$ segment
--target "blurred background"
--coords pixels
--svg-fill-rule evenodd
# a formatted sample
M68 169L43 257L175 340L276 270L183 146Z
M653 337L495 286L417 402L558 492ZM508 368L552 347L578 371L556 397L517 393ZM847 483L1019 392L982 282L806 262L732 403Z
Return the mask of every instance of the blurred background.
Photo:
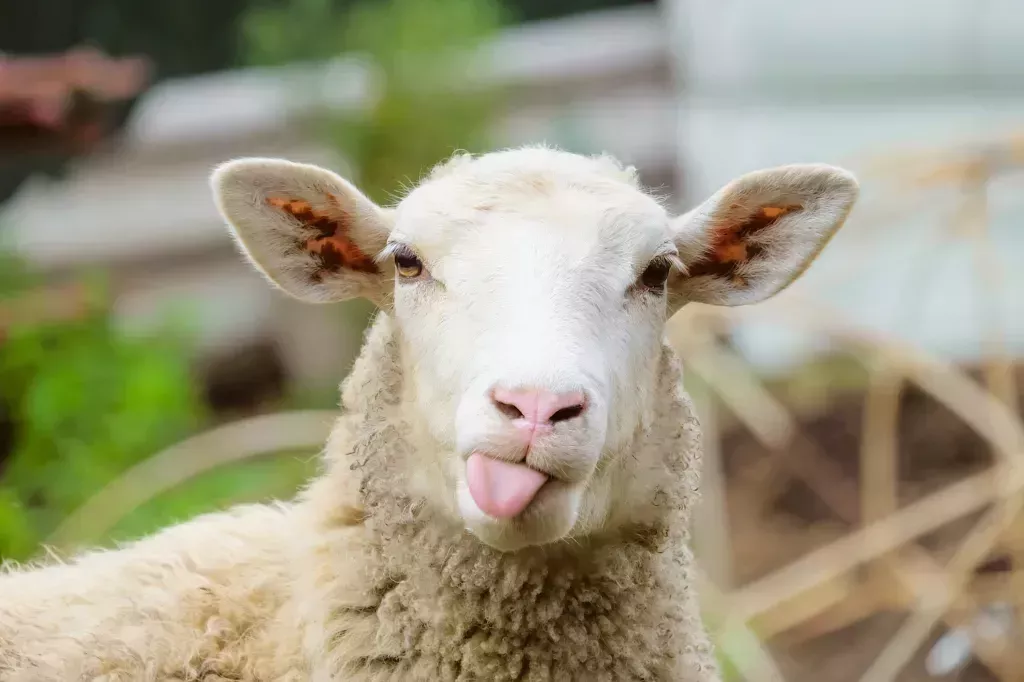
M685 210L740 173L780 163L817 161L847 166L862 178L862 199L847 225L802 280L771 302L745 310L687 306L669 324L707 432L704 497L693 532L703 575L703 607L730 681L1024 680L1024 449L1019 358L1024 357L1024 191L1024 4L1016 0L348 0L0 0L0 559L26 560L42 551L130 539L172 522L239 502L290 496L313 471L345 376L372 310L362 301L327 307L299 305L272 290L237 255L211 202L206 179L214 164L242 155L281 156L335 168L384 203L450 153L543 141L577 152L609 152L640 169L642 180Z

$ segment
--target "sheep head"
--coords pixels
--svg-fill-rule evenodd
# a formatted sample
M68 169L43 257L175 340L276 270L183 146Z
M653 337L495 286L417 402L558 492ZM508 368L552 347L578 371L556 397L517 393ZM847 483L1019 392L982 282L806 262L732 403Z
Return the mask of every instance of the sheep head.
M363 295L393 316L404 369L405 407L423 435L424 470L440 472L424 494L489 545L505 551L596 532L605 524L615 488L595 480L611 461L624 457L632 442L650 423L666 318L688 301L725 306L752 303L771 297L799 276L845 219L857 196L857 182L843 170L823 165L787 166L743 175L687 214L673 219L658 200L640 188L633 172L604 157L589 158L538 147L471 157L462 155L438 167L393 208L380 208L347 181L324 169L280 160L244 159L223 164L211 178L216 200L238 243L260 271L287 293L307 301L328 302Z

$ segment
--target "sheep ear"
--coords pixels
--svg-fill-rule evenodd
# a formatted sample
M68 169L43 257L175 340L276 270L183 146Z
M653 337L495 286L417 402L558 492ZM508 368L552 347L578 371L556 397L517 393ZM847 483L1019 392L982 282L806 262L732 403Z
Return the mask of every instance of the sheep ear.
M386 266L375 262L375 256L384 248L390 229L390 214L371 201L350 183L330 171L314 166L275 159L250 158L232 161L219 166L210 177L216 203L238 244L258 270L289 295L311 302L331 302L362 296L381 303L390 280Z
M858 185L854 177L843 169L823 165L790 165L745 174L724 187L702 204L676 220L674 225L675 241L686 271L674 274L670 286L670 304L673 310L690 301L729 306L754 303L767 299L784 289L801 275L844 222L858 196Z

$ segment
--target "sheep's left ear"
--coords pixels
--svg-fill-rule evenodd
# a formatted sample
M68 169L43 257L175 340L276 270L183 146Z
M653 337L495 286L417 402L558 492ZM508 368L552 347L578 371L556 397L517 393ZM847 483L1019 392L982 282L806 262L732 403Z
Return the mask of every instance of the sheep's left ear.
M844 222L858 195L858 184L851 174L839 168L821 165L790 165L746 174L724 187L702 204L674 221L675 241L685 268L684 273L674 273L669 284L671 310L691 301L728 306L756 303L775 295L799 277Z
M311 302L332 302L363 296L380 305L386 296L393 278L393 267L375 262L375 256L384 248L391 229L391 217L388 211L379 207L345 179L326 169L279 159L250 158L232 161L219 166L211 176L211 185L216 203L238 244L259 271L289 295Z

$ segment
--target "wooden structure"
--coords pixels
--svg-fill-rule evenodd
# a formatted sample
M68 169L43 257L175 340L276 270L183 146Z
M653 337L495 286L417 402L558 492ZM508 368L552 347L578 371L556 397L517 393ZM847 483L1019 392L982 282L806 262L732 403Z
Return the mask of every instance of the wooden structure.
M707 499L699 553L719 595L713 607L720 644L749 680L814 679L859 679L864 682L928 679L922 669L938 674L976 660L994 680L1024 680L1020 650L1024 536L1024 438L1015 368L995 313L977 325L985 353L980 382L953 365L901 341L859 328L827 305L801 295L782 294L777 301L748 309L686 309L673 320L673 339L690 371L707 387L703 408L713 416L723 408L764 445L765 456L728 481L721 474L720 418L707 419L710 461L703 493ZM823 446L801 428L799 415L766 387L749 363L720 340L734 325L756 317L825 337L861 361L865 377L856 476L846 475ZM942 188L946 192L961 192L961 209L935 239L967 239L963 255L974 264L983 308L996 305L1003 285L988 231L987 187L1007 172L1024 167L1024 145L1012 138L972 150L887 161L868 182L896 183L901 190ZM977 460L985 466L954 468L923 486L900 460L900 393L913 384L981 437ZM824 662L809 676L787 678L768 652L777 642L790 653L809 642L840 633L883 613L898 614L899 626L861 652L862 658L831 677ZM798 479L839 522L817 528L781 520L765 505L791 479ZM790 559L748 583L729 582L737 552L749 563L769 554ZM935 638L950 628L971 641L954 652L954 642ZM977 622L989 625L987 637L978 636ZM994 625L993 607L1005 613L1000 623ZM862 225L883 236L880 225ZM753 640L760 648L753 655L747 646Z

